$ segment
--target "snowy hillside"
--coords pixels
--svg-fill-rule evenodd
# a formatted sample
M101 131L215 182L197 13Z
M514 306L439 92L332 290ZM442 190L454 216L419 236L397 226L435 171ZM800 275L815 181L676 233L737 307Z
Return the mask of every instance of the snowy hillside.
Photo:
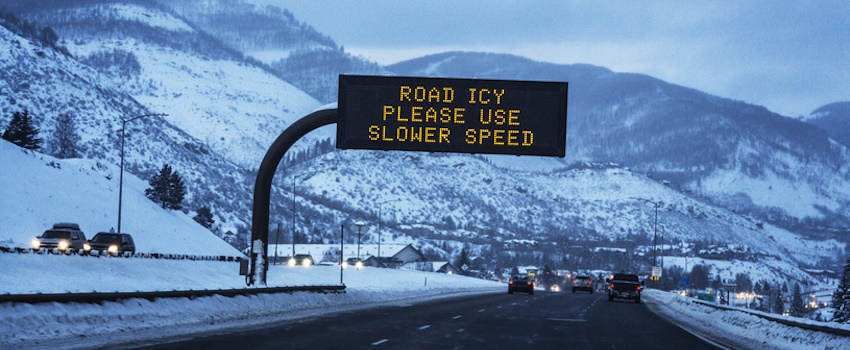
M241 59L241 54L228 49L206 34L197 32L187 23L175 16L154 7L116 3L99 5L83 5L66 9L47 8L26 17L52 27L62 38L65 45L76 58L92 62L94 67L107 74L116 62L100 58L118 53L138 62L139 69L128 76L112 76L113 83L152 111L169 114L168 121L229 160L246 168L257 167L269 145L291 123L319 106L316 100L262 68ZM304 140L295 148L312 145L313 141Z
M387 70L375 63L347 53L330 38L318 32L308 24L298 21L289 11L272 6L255 5L242 0L202 0L170 1L160 0L161 4L171 9L183 17L194 26L206 32L224 44L241 52L253 59L264 63L277 75L323 103L329 103L337 100L337 83L339 74L390 74Z
M4 184L0 189L0 220L3 224L0 239L16 246L28 247L32 240L57 222L76 222L89 239L99 232L117 227L117 215L119 180L119 168L94 160L60 160L38 153L24 150L6 141L0 141L0 183ZM122 231L133 234L137 252L212 255L241 256L239 252L180 211L167 211L145 197L144 190L149 187L147 183L130 174L125 173L123 186Z
M551 171L515 171L498 168L482 157L394 152L338 151L321 158L308 169L316 172L299 180L298 193L307 193L308 202L298 201L299 226L328 242L339 236L332 223L342 220L326 210L342 205L357 218L367 221L364 242L376 243L377 202L389 202L382 206L384 243L393 237L417 234L421 244L439 248L444 241L452 247L471 245L474 254L503 256L512 252L505 251L501 243L513 239L533 239L553 245L549 254L564 254L569 242L592 242L601 239L637 241L653 235L654 207L634 198L646 198L660 203L658 222L666 242L684 242L701 241L722 244L732 243L750 246L757 254L785 262L768 265L775 273L803 278L801 268L822 263L835 263L844 254L845 244L834 240L814 241L774 226L705 203L647 177L616 166L582 166Z
M805 121L821 128L827 132L831 138L844 145L850 148L850 102L836 102L818 108L807 117Z
M587 65L560 65L533 61L520 57L487 53L447 52L398 63L387 68L398 74L406 75L566 81L570 83L568 110L567 160L615 162L669 181L672 185L699 193L730 209L743 211L786 227L806 226L806 232L818 232L818 226L846 227L850 220L850 150L830 140L825 132L812 126L742 102L719 98L699 91L667 83L645 75L612 72L604 68Z
M120 162L121 150L121 120L149 113L148 109L130 96L116 88L110 80L91 68L41 43L21 37L0 26L0 46L9 48L0 52L0 62L4 62L4 69L0 71L0 91L4 92L0 100L0 121L4 129L12 114L27 109L41 131L40 137L47 141L51 138L58 116L68 115L73 119L80 141L78 146L81 157L117 166ZM181 175L188 188L187 207L195 211L202 203L217 211L220 218L231 220L245 220L245 215L234 214L247 212L250 200L248 187L253 176L220 156L202 142L188 135L174 125L170 116L166 118L154 116L127 123L125 146L125 171L146 178L167 163ZM47 147L45 153L55 152ZM219 188L216 184L229 184Z

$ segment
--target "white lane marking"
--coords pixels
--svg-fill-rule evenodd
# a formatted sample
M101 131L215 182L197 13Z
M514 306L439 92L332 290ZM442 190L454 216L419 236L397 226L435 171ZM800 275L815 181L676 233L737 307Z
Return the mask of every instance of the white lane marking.
M485 309L482 309L478 310L479 313L481 313L485 311Z
M455 319L455 320L463 317L460 315L459 315L454 317L451 319Z
M431 327L430 325L425 325L420 327L417 329L422 330L427 329Z
M502 306L497 306L497 309L502 309Z
M381 340L380 340L371 344L371 345L376 346L388 341L388 339L383 339Z
M583 319L571 319L553 318L547 318L547 320L563 322L585 322L585 320Z

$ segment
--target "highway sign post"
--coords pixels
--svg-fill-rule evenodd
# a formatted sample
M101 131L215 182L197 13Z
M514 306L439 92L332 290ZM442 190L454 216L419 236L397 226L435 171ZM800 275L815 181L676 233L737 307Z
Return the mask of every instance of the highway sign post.
M283 156L296 141L309 132L325 125L337 123L337 149L361 149L548 156L565 157L566 139L568 83L564 82L550 82L374 76L340 75L337 109L318 110L296 121L279 135L269 148L259 167L255 184L249 266L246 281L246 285L266 284L269 214L272 179Z

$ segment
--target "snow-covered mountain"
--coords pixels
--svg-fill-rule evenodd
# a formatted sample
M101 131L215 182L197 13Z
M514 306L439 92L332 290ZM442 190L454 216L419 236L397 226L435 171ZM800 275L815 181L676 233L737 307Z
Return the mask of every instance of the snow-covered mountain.
M845 244L813 228L820 223L846 223L848 207L848 151L819 129L740 102L726 100L641 75L624 74L589 65L558 65L536 62L513 56L470 53L446 53L389 66L398 74L570 81L568 160L533 157L491 157L394 152L336 151L280 171L272 193L272 226L295 227L297 234L284 228L281 241L329 243L338 240L339 224L363 219L371 224L363 240L375 244L379 216L388 242L414 242L432 257L449 258L467 246L474 255L486 256L502 267L519 263L520 257L536 262L567 258L570 245L625 244L633 254L643 254L653 231L653 209L632 196L659 201L659 231L668 241L745 245L769 267L777 275L805 281L804 267L834 266L844 255ZM150 112L169 113L169 117L140 119L128 125L127 169L145 179L166 161L188 179L190 211L207 204L230 225L250 222L254 170L272 140L292 122L320 104L285 81L287 74L246 57L245 48L285 52L261 38L274 30L259 31L256 38L233 39L251 30L230 30L215 23L233 23L223 5L242 2L222 0L164 3L80 0L47 5L38 3L18 9L24 17L54 28L72 56L10 33L0 38L14 55L0 61L16 68L0 74L0 88L11 91L9 99L0 99L5 114L26 107L39 117L44 131L62 110L90 118L79 117L87 158L117 165L120 118ZM319 91L335 90L336 69L320 60L299 60L292 70ZM235 12L251 18L270 18L281 25L288 23L286 12L249 7ZM303 38L297 39L320 57L346 57L344 51ZM327 127L299 141L295 151L317 150L311 146L333 134ZM526 253L508 247L510 242L529 242L534 247ZM651 264L644 256L638 268L645 269Z
M20 148L4 140L0 140L0 181L3 185L0 189L0 220L3 224L0 239L7 245L27 247L32 240L57 222L76 222L89 239L99 232L107 232L116 226L120 168L110 164L94 160L80 159L61 160L42 154ZM123 182L122 231L132 233L138 252L220 256L241 256L240 252L214 235L183 212L166 210L146 198L144 193L147 183L130 174L125 174Z
M79 146L82 157L116 165L120 164L121 150L121 120L149 113L149 109L115 86L111 80L88 66L42 43L19 36L0 25L0 42L5 49L0 55L4 68L0 73L0 88L3 92L0 102L0 121L5 129L12 113L26 109L34 116L42 138L49 139L59 115L68 114L72 116L81 140ZM240 167L225 159L204 143L181 130L172 123L172 119L153 116L128 123L125 138L125 171L147 178L168 162L183 178L188 188L187 207L192 211L205 204L217 210L222 219L244 221L246 217L233 214L247 211L250 204L250 174Z
M458 52L449 52L393 64L389 69L401 75L569 81L567 156L574 160L610 161L628 166L636 171L648 173L675 186L701 194L730 209L749 213L787 227L802 228L812 233L820 231L819 226L850 228L850 152L845 146L830 140L826 132L809 124L773 113L762 107L717 97L696 90L670 84L645 75L613 72L605 68L586 65L560 65L534 61L510 55Z
M324 103L336 102L338 74L390 74L387 70L375 63L347 53L330 38L318 32L308 24L298 21L289 11L272 6L262 6L254 5L242 0L197 0L169 1L161 0L161 4L172 9L194 26L206 32L226 45L244 53L249 57L269 65L270 70L303 91Z
M807 117L804 120L821 128L827 132L831 138L844 145L850 148L850 102L836 102L820 107L815 110Z
M266 149L279 134L295 120L314 110L320 103L265 69L243 59L242 53L228 47L171 12L158 6L108 1L96 2L83 1L78 5L68 2L61 5L31 8L23 17L54 29L73 56L108 75L113 84L152 111L168 114L170 122L229 160L246 168L259 166ZM125 75L108 74L119 70L128 60L139 67ZM305 139L297 148L314 143Z

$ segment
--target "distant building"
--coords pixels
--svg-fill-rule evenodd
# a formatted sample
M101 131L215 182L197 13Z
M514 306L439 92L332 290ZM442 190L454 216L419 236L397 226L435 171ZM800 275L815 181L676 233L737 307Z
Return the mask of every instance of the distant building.
M411 262L403 264L399 269L413 270L420 271L441 273L452 274L461 274L460 270L450 263L446 261L427 261L423 262Z
M409 244L381 244L380 249L380 259L377 255L378 251L378 244L360 244L359 257L366 266L397 268L406 263L413 262L423 262L428 259L416 248ZM295 254L311 254L322 262L333 263L338 263L340 259L340 248L339 244L295 244ZM276 246L280 256L288 256L292 253L293 247L291 243L287 244L270 244L268 252L274 252ZM342 259L354 258L358 258L358 248L356 244L344 244L342 254Z

